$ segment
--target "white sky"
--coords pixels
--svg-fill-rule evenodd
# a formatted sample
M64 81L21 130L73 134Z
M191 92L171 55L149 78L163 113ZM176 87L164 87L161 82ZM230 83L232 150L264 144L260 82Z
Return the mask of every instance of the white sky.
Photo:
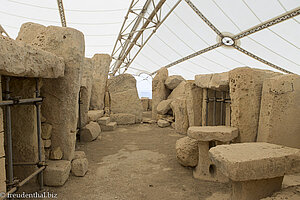
M159 29L132 64L133 68L152 72L169 63L216 43L216 35L193 11L187 4L183 1ZM96 53L106 53L111 54L112 49L115 42L131 0L63 0L66 15L67 25L81 31L85 34L86 48L86 57L91 57ZM236 34L253 26L300 6L300 0L262 0L258 1L250 0L192 0L199 10L222 32L228 32ZM300 16L293 18L247 37L240 40L241 47L279 66L300 75L300 36ZM20 25L26 22L34 22L46 25L55 25L60 26L60 20L56 0L0 0L0 23L12 38L16 38ZM179 74L188 79L194 79L194 75L198 74L227 71L236 67L247 66L271 70L273 69L233 49L226 49L222 47L196 57L173 67L169 69L169 74ZM137 77L138 88L141 95L148 96L151 89L151 79L144 80L147 76ZM171 5L177 0L167 0L167 5ZM136 74L136 70L131 69L128 73Z

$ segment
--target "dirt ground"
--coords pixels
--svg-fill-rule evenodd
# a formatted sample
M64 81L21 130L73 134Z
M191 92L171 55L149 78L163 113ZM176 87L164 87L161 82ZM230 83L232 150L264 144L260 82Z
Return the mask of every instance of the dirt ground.
M184 199L193 200L204 199L210 196L215 192L225 192L229 189L228 185L206 182L194 179L192 175L192 169L183 167L177 162L175 154L175 144L176 140L183 136L175 133L173 129L169 128L160 128L155 125L143 124L128 126L119 126L114 132L101 132L102 136L101 140L97 140L90 143L79 143L76 150L84 150L89 161L89 170L85 177L76 177L71 175L66 184L61 188L48 188L58 195L58 199L86 199L113 200L117 199L122 200L180 200Z

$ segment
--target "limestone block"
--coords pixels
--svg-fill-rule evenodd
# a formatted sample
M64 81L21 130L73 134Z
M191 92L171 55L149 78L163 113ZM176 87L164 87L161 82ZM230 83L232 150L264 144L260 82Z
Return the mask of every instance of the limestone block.
M4 131L0 132L0 157L4 157L5 156L4 145L4 132L2 132Z
M107 125L109 122L110 124L111 118L109 117L102 117L98 119L97 122L99 125Z
M157 106L162 100L166 100L168 96L170 93L169 89L165 86L165 82L168 77L168 72L167 68L161 68L156 74L152 81L152 100L151 104L152 112L152 119L155 120L157 119Z
M43 139L43 142L44 148L50 148L51 146L51 140L49 139L45 139L47 140Z
M86 173L88 170L88 160L85 158L80 158L78 159L74 159L72 162L71 167L71 171L74 176L83 177Z
M220 91L228 91L229 87L229 74L228 72L224 72L224 73L205 74L197 75L195 77L195 84L199 87L203 88L207 88Z
M145 123L151 124L155 124L156 122L156 120L152 120L152 118L146 118L144 117L142 122Z
M149 110L152 111L152 99L149 99Z
M143 111L148 111L149 109L149 98L146 97L142 97L141 100L142 105L143 109Z
M5 159L6 158L2 157L0 159L0 192L6 192L6 176L5 163Z
M158 126L162 128L164 128L170 126L170 122L169 122L165 120L161 119L157 121Z
M189 124L187 113L186 104L186 100L182 99L174 99L171 104L171 107L173 111L175 118L175 130L177 133L186 134Z
M90 123L85 126L85 127L80 130L80 140L84 142L90 142L96 139L99 135L101 131L101 129L98 123L96 122L90 122Z
M104 131L114 131L117 127L117 122L110 122L106 125L99 125L101 126L101 130Z
M300 75L283 75L267 79L266 79L263 85L262 97L261 104L259 122L257 141L283 145L300 149L300 126L299 122L300 116L300 106L299 102L300 96Z
M48 186L62 186L67 180L69 176L71 168L71 162L66 160L62 160L54 161L49 160L48 162L47 160L47 166L43 173L44 177L44 184Z
M274 144L264 143L256 142L258 143L243 143L227 145L219 145L215 147L210 149L209 153L211 158L216 166L222 171L222 173L234 181L242 181L257 180L274 178L278 177L282 177L294 164L295 160L299 160L300 156L300 149L291 148L278 145Z
M271 71L265 70L255 69L247 67L237 68L229 72L230 87L231 107L231 126L239 128L239 133L238 142L252 142L256 141L259 119L259 115L261 104L261 98L263 82L268 78L273 77L280 74Z
M116 122L117 122L118 125L122 125L135 124L135 115L130 114L126 113L120 113L116 114L111 114L110 116L110 120Z
M18 35L17 40L21 40L26 43L52 53L63 58L65 62L65 73L64 77L56 79L43 79L43 86L41 89L41 95L45 97L42 106L42 112L48 123L52 125L52 134L51 138L53 147L60 147L63 152L63 159L72 160L74 154L78 114L78 101L80 86L80 82L85 49L84 35L80 32L72 28L50 26L48 27L32 23L25 23L22 26Z
M7 37L0 35L0 74L8 76L29 77L55 78L64 77L64 72L65 66L63 58L59 57L54 54L29 45L25 43L11 39Z
M123 74L110 78L108 81L108 89L110 94L111 102L111 112L114 113L128 113L132 114L136 116L136 122L141 122L142 120L142 115L143 109L141 101L138 96L138 94L136 86L136 80L132 75L128 74Z
M164 100L160 102L157 106L157 113L161 115L163 115L167 114L170 109L171 111L170 103L171 105L172 99L166 99L168 100Z
M170 94L168 97L168 99L175 99L180 98L184 99L186 97L185 90L185 86L187 82L186 81L182 81Z
M184 137L176 141L176 156L179 163L184 166L194 167L197 165L198 161L198 141L190 138L188 137Z
M238 136L238 129L233 127L223 126L192 126L194 127L189 127L188 132L188 136L199 141L215 141L228 142L232 140Z
M195 81L187 81L187 84L186 82L185 86L186 101L188 118L189 122L189 126L200 126L202 123L202 105L203 93L202 88L196 86L194 82Z
M53 160L58 160L62 159L63 155L63 153L60 147L55 147L51 149L50 155L50 159Z
M51 138L52 129L52 125L47 123L42 123L41 129L42 131L41 135L42 139L46 140Z
M49 148L45 148L47 149L44 149L45 160L49 160L50 159L50 155L51 149Z
M93 76L92 94L91 96L90 109L93 110L103 110L104 108L104 98L106 90L109 68L111 62L111 58L110 55L106 54L95 54L92 59L94 64L95 70Z
M80 96L80 127L84 127L89 121L88 117L88 113L90 105L90 101L92 93L93 78L94 68L94 64L91 58L85 58L84 61L81 79Z
M74 155L74 159L73 160L77 159L86 158L86 155L84 151L75 151Z
M99 120L100 118L104 116L104 110L89 110L88 113L88 120L89 122L93 121L95 122Z
M178 75L172 75L174 76L170 76L166 79L165 84L168 89L172 90L176 88L181 82L185 80L182 76Z

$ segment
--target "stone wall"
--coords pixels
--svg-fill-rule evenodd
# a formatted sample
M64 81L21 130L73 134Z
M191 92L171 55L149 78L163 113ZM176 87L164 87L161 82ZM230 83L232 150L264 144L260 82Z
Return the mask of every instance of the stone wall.
M72 160L75 149L76 133L78 114L78 98L80 87L80 74L81 74L85 50L84 37L82 33L74 29L70 28L50 26L48 27L32 23L24 23L21 28L17 39L34 46L50 52L62 57L65 62L65 75L63 78L53 79L43 79L43 86L41 89L41 95L45 97L45 99L42 105L42 113L48 123L52 125L52 134L51 139L52 145L52 149L60 147L63 153L63 159L68 160Z
M296 148L300 148L300 125L299 121L300 117L300 75L284 75L266 79L263 85L261 106L258 133L257 142L265 142L283 145Z
M230 95L231 99L231 126L239 128L239 133L238 142L255 142L257 135L261 102L261 98L263 82L268 78L276 76L281 74L266 70L257 69L246 67L237 68L229 72Z
M108 76L110 63L111 63L111 57L107 54L95 54L92 59L94 63L94 68L95 70L93 74L93 82L91 99L90 104L90 109L93 110L103 110L104 108L104 100Z
M1 106L0 109L0 192L6 192L6 178L5 163L5 159L4 142L4 133L3 116L3 110ZM1 86L2 78L0 75L0 100L2 100L2 91Z

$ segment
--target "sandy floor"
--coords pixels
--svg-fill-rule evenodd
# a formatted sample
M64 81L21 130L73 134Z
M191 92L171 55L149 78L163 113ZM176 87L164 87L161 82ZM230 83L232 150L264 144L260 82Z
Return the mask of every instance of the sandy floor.
M57 194L59 199L94 199L109 200L113 199L128 200L170 200L168 199L180 200L184 199L193 200L204 199L210 196L215 192L224 192L228 191L228 186L223 184L204 182L199 180L193 179L191 169L183 167L177 163L175 155L175 143L178 138L183 137L173 132L175 131L170 128L159 128L154 125L142 124L138 125L118 127L116 131L102 133L102 139L90 143L78 144L78 150L85 150L89 163L89 170L85 177L77 177L71 176L65 186L60 188L50 188Z

